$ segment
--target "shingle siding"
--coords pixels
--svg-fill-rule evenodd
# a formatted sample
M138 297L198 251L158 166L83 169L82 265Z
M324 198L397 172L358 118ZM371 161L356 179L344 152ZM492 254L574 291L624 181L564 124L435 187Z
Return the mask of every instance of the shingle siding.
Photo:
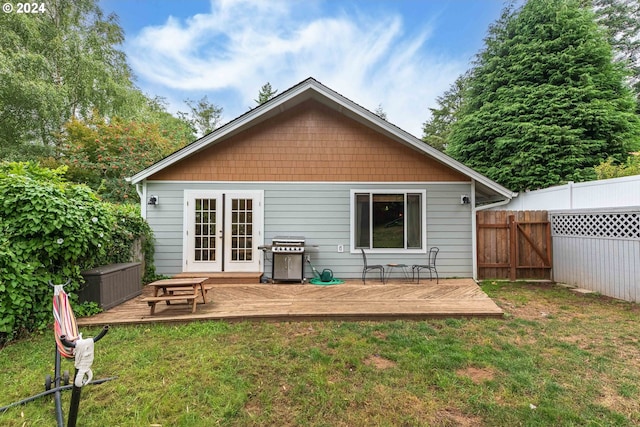
M218 142L198 153L162 170L149 178L150 180L217 181L348 182L394 182L469 181L467 177L454 169L418 152L414 149L373 130L315 101L307 101L299 106L229 138Z

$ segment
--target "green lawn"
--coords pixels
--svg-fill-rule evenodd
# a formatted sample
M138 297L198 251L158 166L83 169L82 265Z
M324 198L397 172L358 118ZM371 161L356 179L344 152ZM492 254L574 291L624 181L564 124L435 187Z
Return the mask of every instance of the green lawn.
M630 426L640 424L640 306L593 295L577 295L563 288L549 285L484 283L483 288L508 313L503 320L461 320L369 322L237 323L208 322L174 325L115 327L96 347L94 378L118 376L118 380L84 388L78 426L480 426ZM0 351L1 406L42 391L44 376L53 372L53 336L49 333L7 346ZM45 398L0 414L1 426L55 426L53 399ZM62 404L67 412L71 393L65 392ZM63 361L63 369L73 370L72 362ZM84 331L85 335L98 334L96 329Z

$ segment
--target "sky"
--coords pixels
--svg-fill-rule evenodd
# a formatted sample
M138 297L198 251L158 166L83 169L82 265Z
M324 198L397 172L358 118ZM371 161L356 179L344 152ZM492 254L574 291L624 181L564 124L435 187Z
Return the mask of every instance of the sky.
M115 13L125 33L124 51L136 78L136 84L146 95L165 97L170 112L189 111L184 100L199 100L205 95L211 103L223 108L222 122L226 123L255 107L260 89L267 81L279 93L310 77L372 111L382 108L389 121L417 137L422 137L422 125L430 117L429 108L438 107L436 97L443 95L457 77L469 69L475 55L482 47L489 26L498 19L504 6L503 0L159 0L99 0L104 14Z

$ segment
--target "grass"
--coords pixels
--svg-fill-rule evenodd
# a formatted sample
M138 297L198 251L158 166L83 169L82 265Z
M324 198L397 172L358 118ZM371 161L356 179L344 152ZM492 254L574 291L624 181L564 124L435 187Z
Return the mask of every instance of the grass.
M452 426L630 426L640 424L640 339L638 319L640 306L595 295L577 295L561 287L537 284L484 283L482 288L507 312L504 320L489 319L375 322L224 323L206 322L175 325L116 327L95 347L94 378L118 376L117 380L83 389L78 425L85 426ZM42 391L44 375L53 373L53 340L49 333L11 344L0 350L0 384L4 385L0 406ZM53 399L46 398L0 413L0 426L47 426L55 424ZM63 407L68 411L70 392L63 392ZM71 362L63 361L63 369L74 370ZM84 335L98 334L91 328Z

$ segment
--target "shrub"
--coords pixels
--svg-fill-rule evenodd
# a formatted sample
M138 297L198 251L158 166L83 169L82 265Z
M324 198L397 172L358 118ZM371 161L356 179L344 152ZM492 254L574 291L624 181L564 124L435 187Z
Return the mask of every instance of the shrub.
M64 179L65 167L52 170L40 167L33 163L0 163L0 345L24 331L32 331L46 327L52 320L51 299L52 291L48 283L61 284L70 279L71 283L65 289L73 301L76 297L75 293L83 282L81 271L106 263L128 261L131 253L130 248L137 237L144 236L147 242L146 247L153 244L151 232L143 219L136 215L134 207L118 207L102 202L87 186L68 183ZM148 261L147 266L153 272L153 263Z
M99 259L97 265L101 265L130 262L136 255L136 243L140 243L140 250L144 256L144 263L145 269L143 273L143 282L149 282L155 280L154 253L154 238L153 233L149 225L142 217L138 205L122 204L109 204L108 207L115 220L111 235L111 241L107 253Z
M640 174L640 155L633 153L627 159L625 163L618 164L613 158L608 158L606 162L601 162L599 165L594 167L598 179L606 179L622 177L636 175Z

